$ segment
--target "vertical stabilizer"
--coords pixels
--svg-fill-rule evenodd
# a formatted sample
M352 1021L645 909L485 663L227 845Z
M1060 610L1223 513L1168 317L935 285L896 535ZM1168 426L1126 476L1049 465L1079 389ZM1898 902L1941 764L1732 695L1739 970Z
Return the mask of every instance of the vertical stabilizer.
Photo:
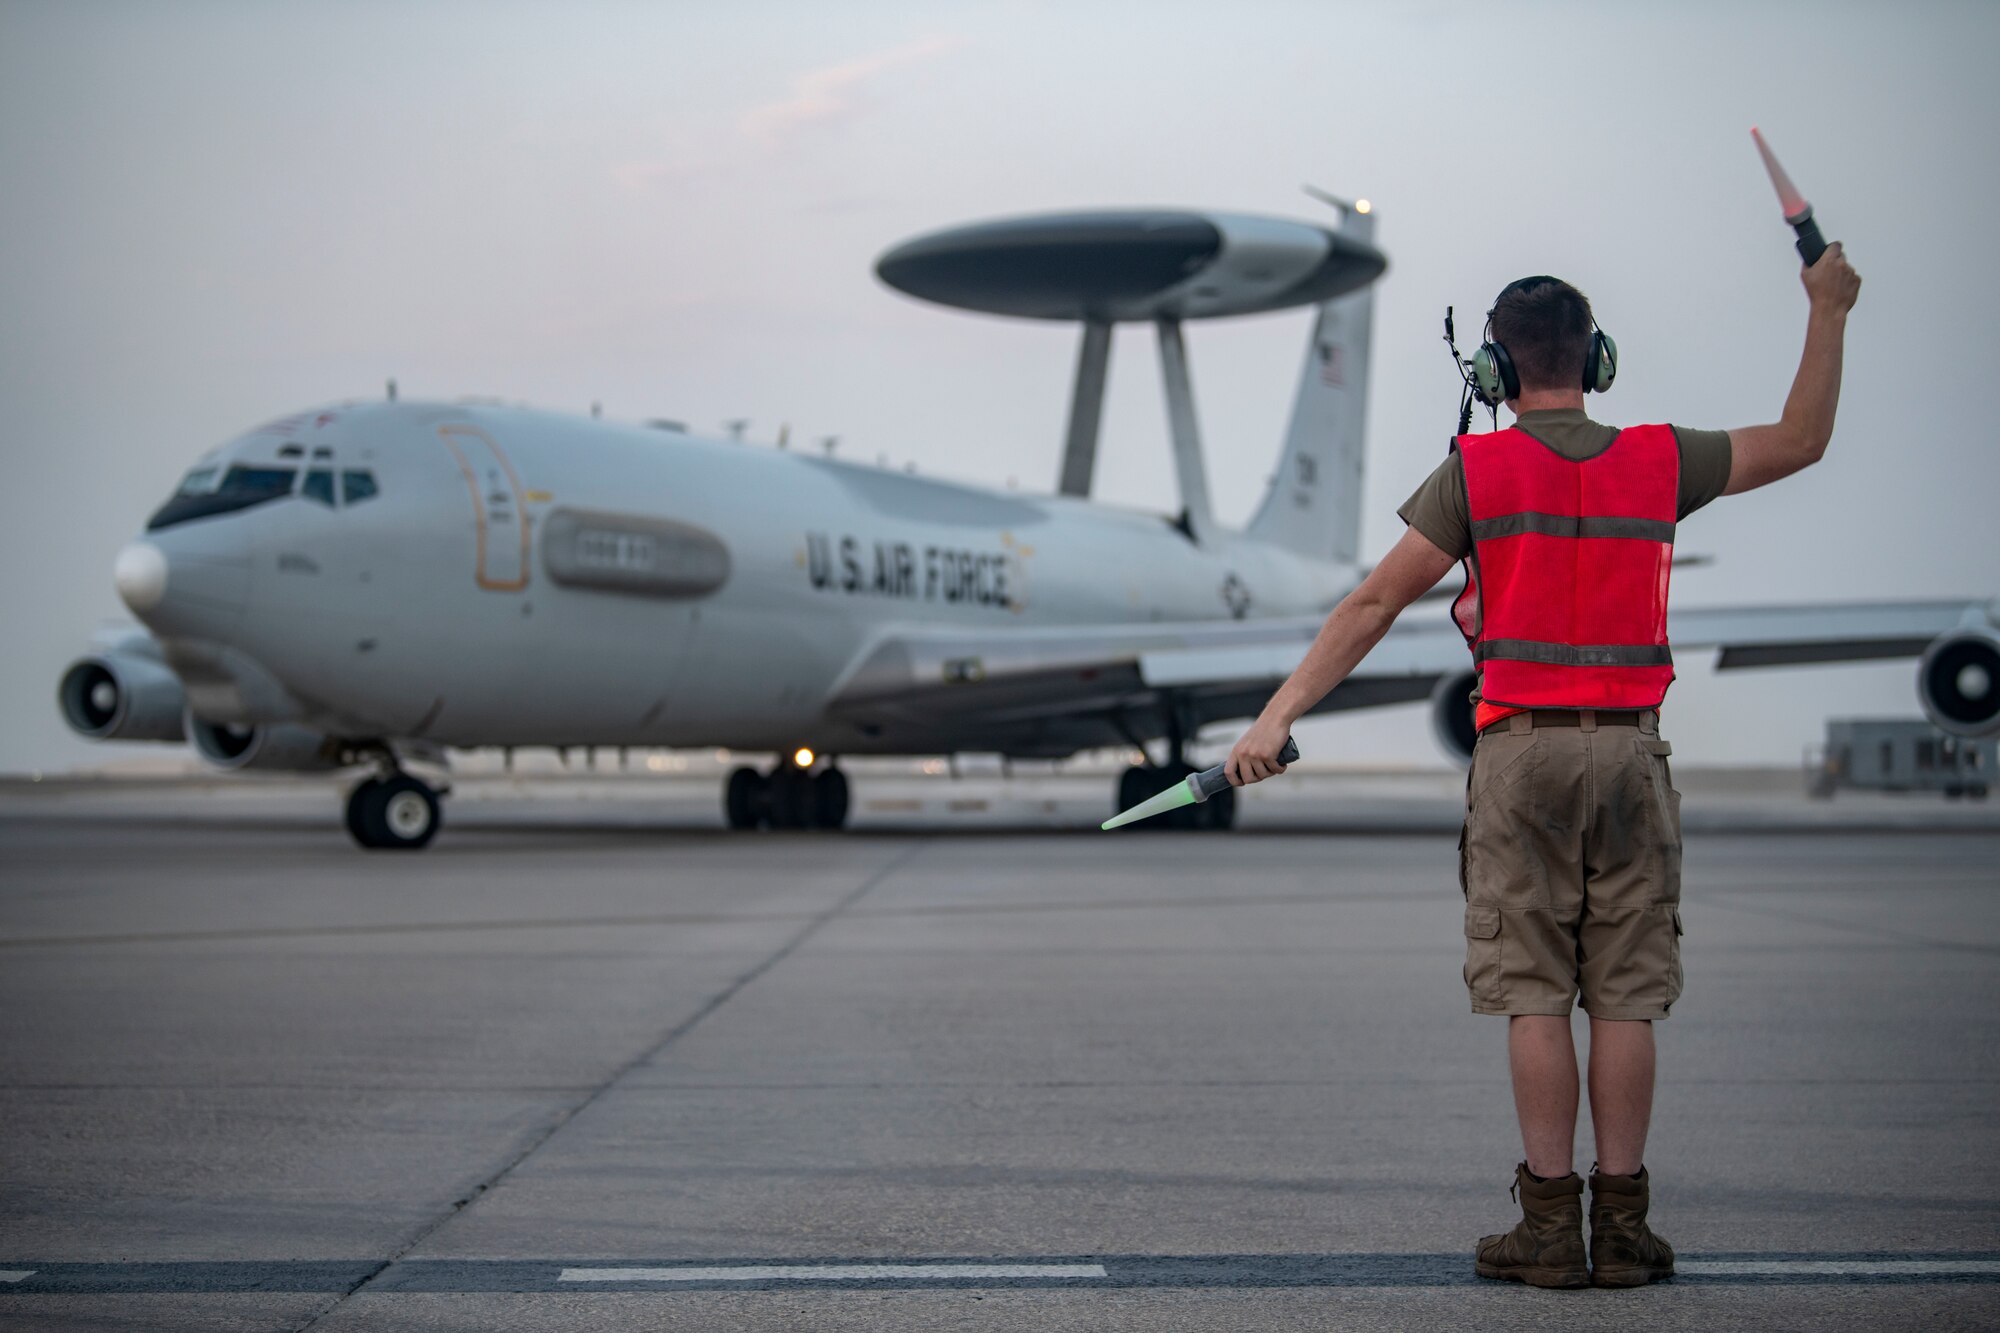
M1354 563L1359 554L1359 527L1363 487L1365 415L1372 326L1372 286L1320 304L1307 349L1284 444L1270 487L1245 531L1249 538L1322 559ZM1371 241L1374 217L1349 210L1341 232L1362 241Z

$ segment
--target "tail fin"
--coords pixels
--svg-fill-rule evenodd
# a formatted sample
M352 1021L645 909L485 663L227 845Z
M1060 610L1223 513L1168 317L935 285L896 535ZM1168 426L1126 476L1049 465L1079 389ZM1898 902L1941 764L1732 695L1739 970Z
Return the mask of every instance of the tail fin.
M1308 346L1281 458L1268 491L1245 531L1249 538L1322 559L1351 563L1358 559L1360 511L1363 487L1365 413L1372 327L1373 288L1367 287L1320 304ZM1350 212L1341 230L1364 241L1371 239L1373 217Z

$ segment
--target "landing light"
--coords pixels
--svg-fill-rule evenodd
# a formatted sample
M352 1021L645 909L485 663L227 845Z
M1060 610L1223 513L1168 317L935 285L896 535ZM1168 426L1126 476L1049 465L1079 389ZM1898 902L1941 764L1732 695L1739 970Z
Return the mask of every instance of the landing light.
M810 748L800 747L794 753L792 757L796 766L801 769L809 768L814 761L815 757L814 753Z
M1355 204L1355 211L1360 214L1367 214L1371 212L1371 204L1369 200L1365 199L1358 199Z

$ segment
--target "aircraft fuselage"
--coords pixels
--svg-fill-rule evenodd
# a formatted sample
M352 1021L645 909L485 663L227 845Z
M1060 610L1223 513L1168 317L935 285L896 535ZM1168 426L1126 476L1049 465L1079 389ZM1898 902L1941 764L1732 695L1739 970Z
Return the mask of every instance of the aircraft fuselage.
M1162 517L1063 498L980 489L864 465L586 418L493 406L380 403L337 407L275 422L216 450L198 465L182 508L220 510L158 525L143 538L159 554L121 557L121 591L156 635L200 715L229 724L293 722L342 737L416 737L448 745L810 746L843 753L930 751L920 736L856 729L826 714L826 700L875 639L893 631L1203 621L1324 611L1354 583L1355 570L1227 535L1201 547ZM243 486L266 488L255 503L226 508Z

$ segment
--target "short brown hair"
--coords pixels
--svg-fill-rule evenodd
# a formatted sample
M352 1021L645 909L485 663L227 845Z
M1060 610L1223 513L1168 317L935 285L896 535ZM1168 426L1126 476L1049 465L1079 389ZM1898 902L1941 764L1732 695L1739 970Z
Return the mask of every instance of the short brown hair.
M1504 346L1523 389L1556 389L1580 387L1595 322L1587 296L1569 283L1542 274L1517 280L1502 290L1489 313L1492 340Z

